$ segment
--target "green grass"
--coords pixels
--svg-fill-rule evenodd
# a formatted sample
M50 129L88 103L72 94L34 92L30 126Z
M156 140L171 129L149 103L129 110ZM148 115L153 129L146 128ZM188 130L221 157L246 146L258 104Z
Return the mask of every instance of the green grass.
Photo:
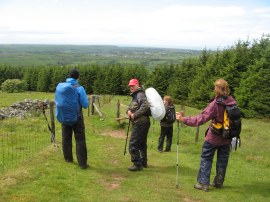
M54 100L54 96L52 93L36 92L18 93L10 93L0 92L1 97L0 100L0 109L6 107L10 106L11 105L16 102L24 101L26 99L30 99L34 100L37 99L43 101L46 99Z
M196 177L200 162L201 147L203 142L204 134L207 124L200 127L199 141L195 144L195 137L196 129L188 126L180 127L179 136L180 140L179 151L179 188L176 190L176 152L177 124L174 124L174 135L172 152L166 153L158 153L156 148L160 130L158 122L152 122L148 137L148 149L149 167L140 172L128 172L127 167L131 165L129 154L123 155L127 125L127 121L123 122L119 128L115 120L117 99L119 98L122 104L128 104L130 99L126 97L114 97L111 103L106 103L101 106L101 110L105 115L105 120L101 121L98 114L88 117L86 111L84 112L85 118L88 155L90 170L81 170L76 163L64 163L61 148L61 132L60 125L56 122L56 136L59 148L44 145L43 149L21 163L17 166L6 171L0 175L0 201L208 201L270 201L270 188L270 162L269 151L270 127L269 120L243 119L242 140L242 146L236 152L232 152L230 158L224 185L224 189L212 189L207 193L195 190L193 186L196 181ZM26 130L25 127L36 128L48 135L48 144L51 140L42 116L16 121L16 118L10 119L17 125L14 134L31 135L35 134L34 130ZM25 98L40 99L53 99L53 94L41 94L37 93L25 94L1 94L1 103L8 105L12 104L16 99L21 100ZM9 131L10 120L5 120L0 122L1 131ZM186 108L186 115L194 115L201 112L195 109ZM119 138L108 136L117 132L123 135ZM213 164L211 178L213 179L215 172L215 164ZM120 114L124 114L126 108L122 105ZM76 162L75 150L73 155ZM181 106L176 106L178 111Z

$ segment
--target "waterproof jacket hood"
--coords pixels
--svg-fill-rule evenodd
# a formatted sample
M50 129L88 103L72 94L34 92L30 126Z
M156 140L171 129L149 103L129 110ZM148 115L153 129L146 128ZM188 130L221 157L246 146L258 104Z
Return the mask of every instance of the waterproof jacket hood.
M76 88L79 95L79 100L80 104L83 108L87 108L89 103L88 102L88 98L84 88L83 87L79 85L78 80L73 78L67 78L66 81L68 83L72 83L70 84L78 87Z
M225 106L232 105L236 105L236 101L234 100L232 96L224 96L222 97L215 97L214 100L216 100L216 103L222 105L227 105Z

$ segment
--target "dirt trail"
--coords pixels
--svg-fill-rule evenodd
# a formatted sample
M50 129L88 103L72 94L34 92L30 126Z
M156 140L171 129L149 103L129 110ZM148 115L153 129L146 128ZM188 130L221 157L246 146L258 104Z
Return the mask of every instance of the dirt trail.
M119 129L121 130L107 131L104 132L100 134L102 135L105 136L110 136L116 138L125 139L126 137L126 131L123 129Z

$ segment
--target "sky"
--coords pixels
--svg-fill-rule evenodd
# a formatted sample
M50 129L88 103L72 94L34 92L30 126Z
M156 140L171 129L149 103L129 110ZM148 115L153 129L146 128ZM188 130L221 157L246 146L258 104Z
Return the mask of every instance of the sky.
M110 45L140 47L182 48L195 49L221 49L230 47L240 40L242 41L249 40L251 41L260 39L265 34L270 34L270 0L0 0L0 44L59 44L82 45Z

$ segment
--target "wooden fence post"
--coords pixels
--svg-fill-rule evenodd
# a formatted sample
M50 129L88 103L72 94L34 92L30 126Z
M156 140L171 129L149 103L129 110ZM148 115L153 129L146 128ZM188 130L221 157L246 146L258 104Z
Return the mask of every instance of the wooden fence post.
M100 96L97 96L97 98L99 109L101 107L100 100Z
M92 95L91 98L91 102L92 100L91 105L91 115L94 115L94 110L95 110L94 106L95 100L95 95Z
M88 118L90 115L90 107L91 105L90 104L91 100L88 96Z
M195 142L198 142L199 128L199 126L197 126L196 129Z
M93 105L95 109L98 113L101 118L103 118L103 114L101 112L98 108L96 104L97 103L93 103Z
M117 115L117 121L119 125L120 123L120 119L119 121L120 115L120 101L118 98L117 107L117 112L116 117Z
M183 112L185 117L185 106L186 105L181 105L181 112ZM181 127L183 127L183 123L181 121Z

